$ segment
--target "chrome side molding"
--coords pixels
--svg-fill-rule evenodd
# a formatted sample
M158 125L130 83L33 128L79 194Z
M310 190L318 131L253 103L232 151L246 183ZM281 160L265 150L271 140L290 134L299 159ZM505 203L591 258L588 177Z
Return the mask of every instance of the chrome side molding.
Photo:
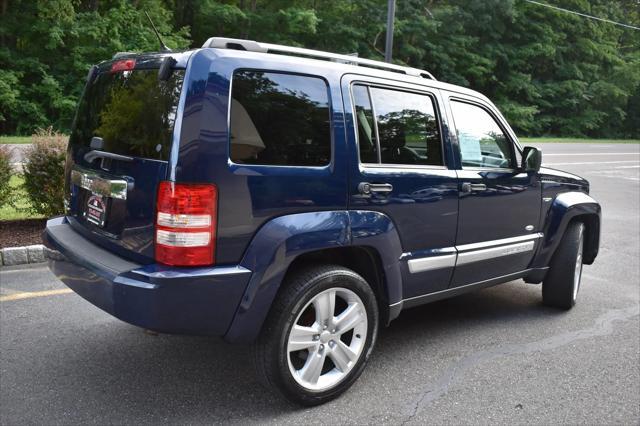
M524 242L489 248L484 249L480 249L459 253L456 265L461 265L490 259L500 257L531 251L533 251L534 245L534 241L527 241L529 242Z
M544 234L540 233L531 234L508 238L461 245L438 250L441 252L448 252L444 255L433 255L408 259L407 262L410 273L415 273L451 267L506 256L533 251L535 247L535 240L542 238ZM401 258L412 256L409 254L404 254Z
M450 254L439 256L433 256L414 259L408 260L408 267L410 272L413 273L445 268L455 266L456 262L457 254L453 253L454 254Z
M129 184L125 179L109 179L102 176L96 171L81 168L76 166L71 170L71 182L72 184L102 196L118 199L126 200L127 196L127 191Z
M543 237L544 233L532 233L534 234L529 234L513 237L495 240L483 241L484 242L473 243L455 246L457 251L461 252L498 246L522 242L524 241L535 240Z

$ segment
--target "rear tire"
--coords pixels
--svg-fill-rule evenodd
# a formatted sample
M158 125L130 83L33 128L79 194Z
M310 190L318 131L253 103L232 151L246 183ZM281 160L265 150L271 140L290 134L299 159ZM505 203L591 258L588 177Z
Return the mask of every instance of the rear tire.
M358 378L364 369L375 342L378 329L378 308L376 298L371 288L361 276L342 266L328 266L305 267L287 279L276 299L266 320L260 336L254 346L254 359L259 378L269 388L275 388L286 398L296 403L308 406L318 405L335 398L348 389Z
M551 261L549 270L544 280L542 288L543 303L546 305L566 310L570 309L575 305L580 286L582 270L582 260L584 240L584 225L580 222L572 222L569 225Z

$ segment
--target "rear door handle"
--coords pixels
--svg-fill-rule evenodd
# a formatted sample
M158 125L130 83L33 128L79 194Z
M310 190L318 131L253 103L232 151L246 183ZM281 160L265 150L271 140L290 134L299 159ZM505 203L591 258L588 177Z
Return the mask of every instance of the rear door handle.
M387 183L383 183L379 184L366 182L361 182L358 186L358 190L361 194L365 195L369 195L373 193L387 194L393 191L393 186Z
M488 187L484 184L473 184L469 182L463 182L461 186L461 192L469 193L471 192L482 191L486 191Z

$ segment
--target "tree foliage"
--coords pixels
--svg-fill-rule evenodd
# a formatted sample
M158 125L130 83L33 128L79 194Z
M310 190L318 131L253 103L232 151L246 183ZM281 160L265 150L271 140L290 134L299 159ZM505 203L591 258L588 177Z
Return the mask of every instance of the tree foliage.
M10 180L13 173L11 162L11 152L7 145L0 145L0 208L10 203L12 197L13 189L10 185Z
M44 215L48 217L63 214L64 178L64 173L66 157L67 137L54 131L51 127L44 129L38 129L32 137L32 144L25 152L25 162L23 166L23 172L24 180L23 187L26 191L30 200L30 210L34 213Z
M393 61L430 70L438 79L478 90L494 100L517 130L523 134L607 137L640 137L640 32L538 6L522 0L403 0L397 2ZM68 131L85 76L90 65L109 58L117 51L140 51L157 50L158 44L144 16L147 10L171 48L199 47L211 35L243 38L315 48L376 59L383 59L386 17L386 0L56 0L0 0L0 133L29 133L36 128L51 125L62 131ZM640 27L640 0L549 0L550 4Z

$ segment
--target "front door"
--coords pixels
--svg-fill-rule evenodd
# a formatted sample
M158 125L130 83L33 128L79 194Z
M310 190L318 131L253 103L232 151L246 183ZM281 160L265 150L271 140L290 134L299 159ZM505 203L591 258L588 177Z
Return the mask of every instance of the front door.
M451 287L475 283L521 271L527 268L540 239L538 227L540 211L541 191L537 173L521 171L518 161L519 151L508 131L508 125L500 119L490 105L472 98L450 97L449 104L459 148L460 159L459 182L459 216L456 243L458 255Z
M347 139L350 150L350 183L349 208L355 210L372 210L384 213L392 220L399 234L403 251L401 262L403 281L403 298L407 299L448 288L456 256L453 250L457 223L458 199L456 172L447 166L452 156L451 150L445 150L442 135L447 121L441 122L442 101L438 90L379 79L364 79L354 76L344 76L342 87L348 125Z

